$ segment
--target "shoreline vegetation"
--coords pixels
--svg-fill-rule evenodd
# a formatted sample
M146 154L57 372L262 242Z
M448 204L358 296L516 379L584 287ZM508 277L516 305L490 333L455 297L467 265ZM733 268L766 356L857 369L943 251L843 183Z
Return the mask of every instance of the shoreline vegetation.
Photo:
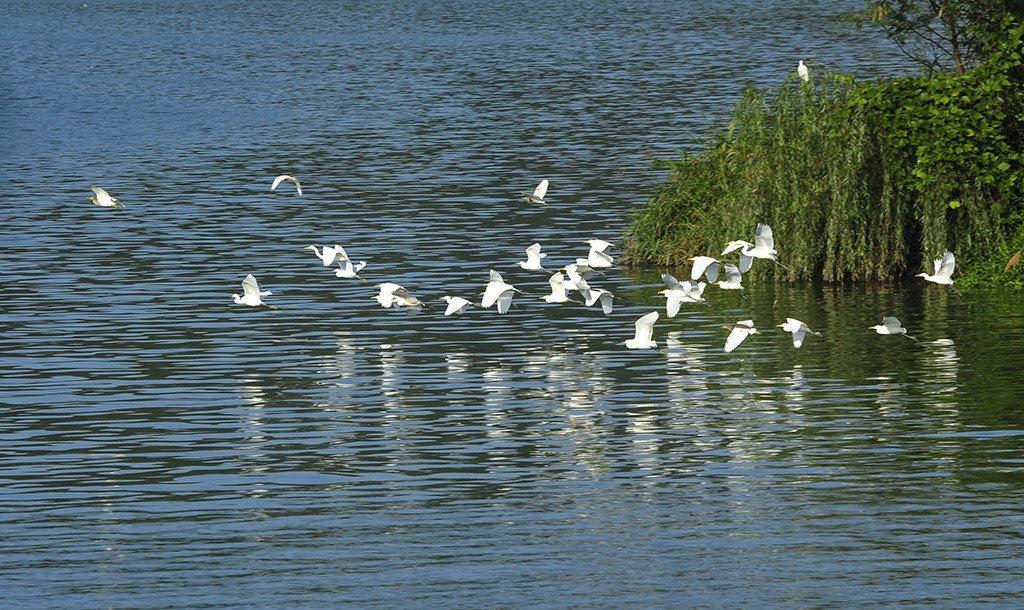
M882 25L896 41L909 46L907 28L926 22L925 33L936 31L936 23L958 28L950 56L938 62L935 48L904 49L924 66L921 73L888 81L863 82L810 65L810 78L805 81L795 72L775 91L748 89L736 105L731 121L708 134L699 152L656 163L669 172L645 206L633 212L621 263L628 266L680 267L695 255L719 256L726 241L751 238L758 222L772 226L782 264L753 267L754 278L891 281L932 269L932 260L948 249L957 255L957 285L1024 288L1024 265L1009 265L1024 244L1024 27L1005 3L976 0L969 2L917 2L918 8L932 11L930 20L893 12L896 5L907 11L907 2L869 2L865 13L841 16L848 22L870 21Z

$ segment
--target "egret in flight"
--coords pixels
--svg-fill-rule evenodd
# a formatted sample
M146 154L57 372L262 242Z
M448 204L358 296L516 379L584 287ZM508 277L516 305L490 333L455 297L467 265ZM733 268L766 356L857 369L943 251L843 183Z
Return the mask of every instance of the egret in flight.
M586 261L587 265L593 269L604 268L608 268L613 266L613 258L605 251L610 247L614 245L609 242L598 239L592 239L584 241L591 247ZM577 261L578 264L583 261Z
M540 260L548 255L541 252L541 244L535 243L525 249L527 256L527 260L516 263L524 270L544 270Z
M335 245L334 247L324 246L322 252L314 245L308 245L302 249L312 249L317 257L321 259L325 268L348 259L347 252L339 245Z
M774 247L774 240L771 228L766 224L761 223L756 226L754 244L741 240L727 242L722 254L723 255L740 248L740 262L739 269L743 274L748 271L752 263L753 258L759 258L777 261L777 252Z
M792 318L787 318L785 324L776 325L785 331L792 333L792 338L794 347L799 348L802 344L804 338L807 333L820 337L821 333L812 330L802 321Z
M287 180L293 182L295 185L297 190L297 194L301 196L302 194L301 186L298 180L292 176L288 175L278 175L274 180L270 190L274 191L281 182Z
M939 284L953 286L953 281L951 278L955 265L955 258L952 252L946 251L941 259L933 259L935 274L920 273L915 277L922 277L927 281Z
M273 295L271 291L260 291L257 281L253 275L249 273L242 282L243 291L243 295L235 294L232 295L235 303L250 306L265 306L274 309L278 308L263 301L261 297Z
M607 315L612 313L613 309L613 301L614 295L609 291L602 289L590 289L588 293L585 305L589 307L599 301L600 302L603 313Z
M339 278L352 278L359 279L366 283L366 280L358 275L358 272L362 270L366 265L367 261L360 261L354 262L347 258L339 263L339 268L335 269L335 275Z
M702 295L706 286L704 282L679 281L671 275L667 274L662 274L661 278L668 288L659 292L667 298L666 307L666 312L668 317L673 318L676 316L683 302L703 303L705 300Z
M653 325L659 319L659 314L656 310L637 319L635 323L635 334L633 338L625 341L625 346L630 349L657 349L657 343L652 339L653 331Z
M724 270L726 279L715 282L721 289L728 290L743 290L742 282L742 275L738 267L732 264L724 264Z
M749 336L753 334L762 334L754 326L752 320L740 320L735 324L723 325L723 328L727 328L731 331L726 340L724 350L727 354L732 351L737 347Z
M470 301L461 297L454 297L446 295L439 299L447 302L447 307L444 315L447 316L463 314L469 306L473 305Z
M908 338L917 341L915 337L908 335L906 329L902 327L900 321L894 316L887 316L883 318L882 324L869 327L869 329L874 330L881 335L902 335Z
M532 194L523 192L524 199L532 203L539 203L544 205L548 205L544 198L548 189L549 183L548 179L542 179L542 180L535 189Z
M117 199L113 197L105 190L99 187L91 186L90 188L96 195L88 198L97 205L103 207L125 208L125 206Z
M698 256L688 259L693 262L691 273L691 280L698 281L703 274L709 283L715 283L717 279L720 261L712 257L704 256Z
M558 271L550 276L548 282L551 288L551 294L538 297L548 303L563 303L571 301L566 292L566 285L564 276L562 272Z
M512 298L515 292L520 292L515 287L505 282L500 274L494 270L490 270L490 280L486 285L480 307L489 308L497 302L497 309L499 314L505 314L510 307Z

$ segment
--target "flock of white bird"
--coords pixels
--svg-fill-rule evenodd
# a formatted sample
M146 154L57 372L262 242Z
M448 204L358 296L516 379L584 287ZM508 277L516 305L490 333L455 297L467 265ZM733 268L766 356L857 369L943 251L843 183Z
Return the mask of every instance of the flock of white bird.
M756 226L753 243L742 240L728 241L720 257L738 251L739 259L735 264L707 256L693 257L689 280L680 281L666 273L660 276L667 287L658 293L666 298L666 317L675 318L684 303L705 303L704 292L709 283L725 290L742 290L742 274L750 270L754 259L764 259L780 265L771 227L763 223ZM535 243L526 248L526 260L516 263L524 270L549 272L550 293L538 298L548 303L583 303L587 308L599 303L605 315L613 312L615 295L605 289L591 287L588 280L615 264L610 251L614 244L599 238L584 241L590 248L587 256L550 273L541 263L545 256L541 244ZM505 281L500 273L492 269L480 303L462 297L446 295L440 298L447 303L444 316L461 315L471 307L487 309L494 307L503 315L511 308L513 298L520 290ZM312 250L325 267L333 268L337 277L365 280L358 275L368 262L352 260L341 245L319 247L310 245L303 248ZM380 290L373 298L384 308L405 308L410 316L419 313L425 304L403 286L392 282L384 282L374 286ZM661 315L658 311L652 311L635 320L635 336L623 342L628 349L657 349L658 345L653 336L655 324ZM261 291L255 277L249 273L242 282L243 294L232 294L235 304L278 309L262 299L272 291ZM750 318L722 326L730 331L725 341L724 352L732 352L749 336L760 333ZM952 286L955 256L949 251L934 261L934 274L917 274L932 283ZM776 325L791 334L794 347L800 348L807 334L822 336L800 320L787 317L785 324ZM914 340L895 316L885 316L881 324L868 328L882 335L900 335ZM95 196L89 199L101 207L125 208L123 204L101 188L92 186ZM545 205L549 181L544 178L532 193L522 193L526 201ZM300 182L289 174L275 177L271 187L272 192L285 180L294 183L298 195L302 195ZM806 68L800 61L800 76L806 80ZM578 293L582 301L573 300L569 295L573 292ZM725 278L718 280L720 270Z

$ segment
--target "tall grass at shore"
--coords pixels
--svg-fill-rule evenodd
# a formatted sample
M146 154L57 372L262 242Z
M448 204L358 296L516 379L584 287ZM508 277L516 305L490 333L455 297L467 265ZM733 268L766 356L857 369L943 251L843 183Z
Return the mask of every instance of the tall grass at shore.
M947 249L956 250L961 265L980 250L1007 249L998 213L990 213L992 189L988 185L964 183L944 174L922 186L906 177L920 171L919 158L894 144L891 118L880 122L878 108L863 102L865 87L846 77L819 72L808 82L791 78L773 95L763 90L747 90L728 125L712 134L699 154L684 154L680 159L660 162L669 172L667 180L657 186L647 206L634 211L623 258L624 265L682 266L691 255L719 256L726 241L738 239L752 241L757 222L771 225L782 266L757 263L752 268L753 275L825 280L862 279L889 280L931 266L929 261Z

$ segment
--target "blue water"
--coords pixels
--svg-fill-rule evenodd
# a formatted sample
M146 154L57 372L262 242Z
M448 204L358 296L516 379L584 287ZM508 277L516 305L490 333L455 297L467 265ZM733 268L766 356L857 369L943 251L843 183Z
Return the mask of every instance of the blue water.
M834 3L526 2L4 2L0 97L0 222L0 589L7 607L484 607L1017 606L1024 592L1021 506L1024 384L1019 375L1024 329L1018 298L920 285L751 284L744 295L708 288L708 305L693 305L654 326L660 350L627 350L636 317L664 307L660 270L610 270L590 282L617 295L615 311L543 303L547 274L520 270L526 246L539 240L552 270L587 254L587 238L616 243L662 173L650 162L693 148L748 86L774 87L794 74L797 60L870 78L911 70L882 37L831 30ZM522 290L508 315L474 308L458 319L441 316L442 294L478 299L491 268ZM338 243L367 264L363 281L337 279L304 246ZM374 283L399 282L433 307L415 316L376 305ZM252 272L278 310L235 306L230 296ZM726 355L724 325L747 317L763 332ZM822 332L797 350L778 328L789 315ZM872 333L884 315L897 315L917 341ZM115 211L90 204L90 185L102 186L127 206ZM520 198L543 178L551 180L547 208ZM290 183L268 188L281 172L302 180L301 198Z

